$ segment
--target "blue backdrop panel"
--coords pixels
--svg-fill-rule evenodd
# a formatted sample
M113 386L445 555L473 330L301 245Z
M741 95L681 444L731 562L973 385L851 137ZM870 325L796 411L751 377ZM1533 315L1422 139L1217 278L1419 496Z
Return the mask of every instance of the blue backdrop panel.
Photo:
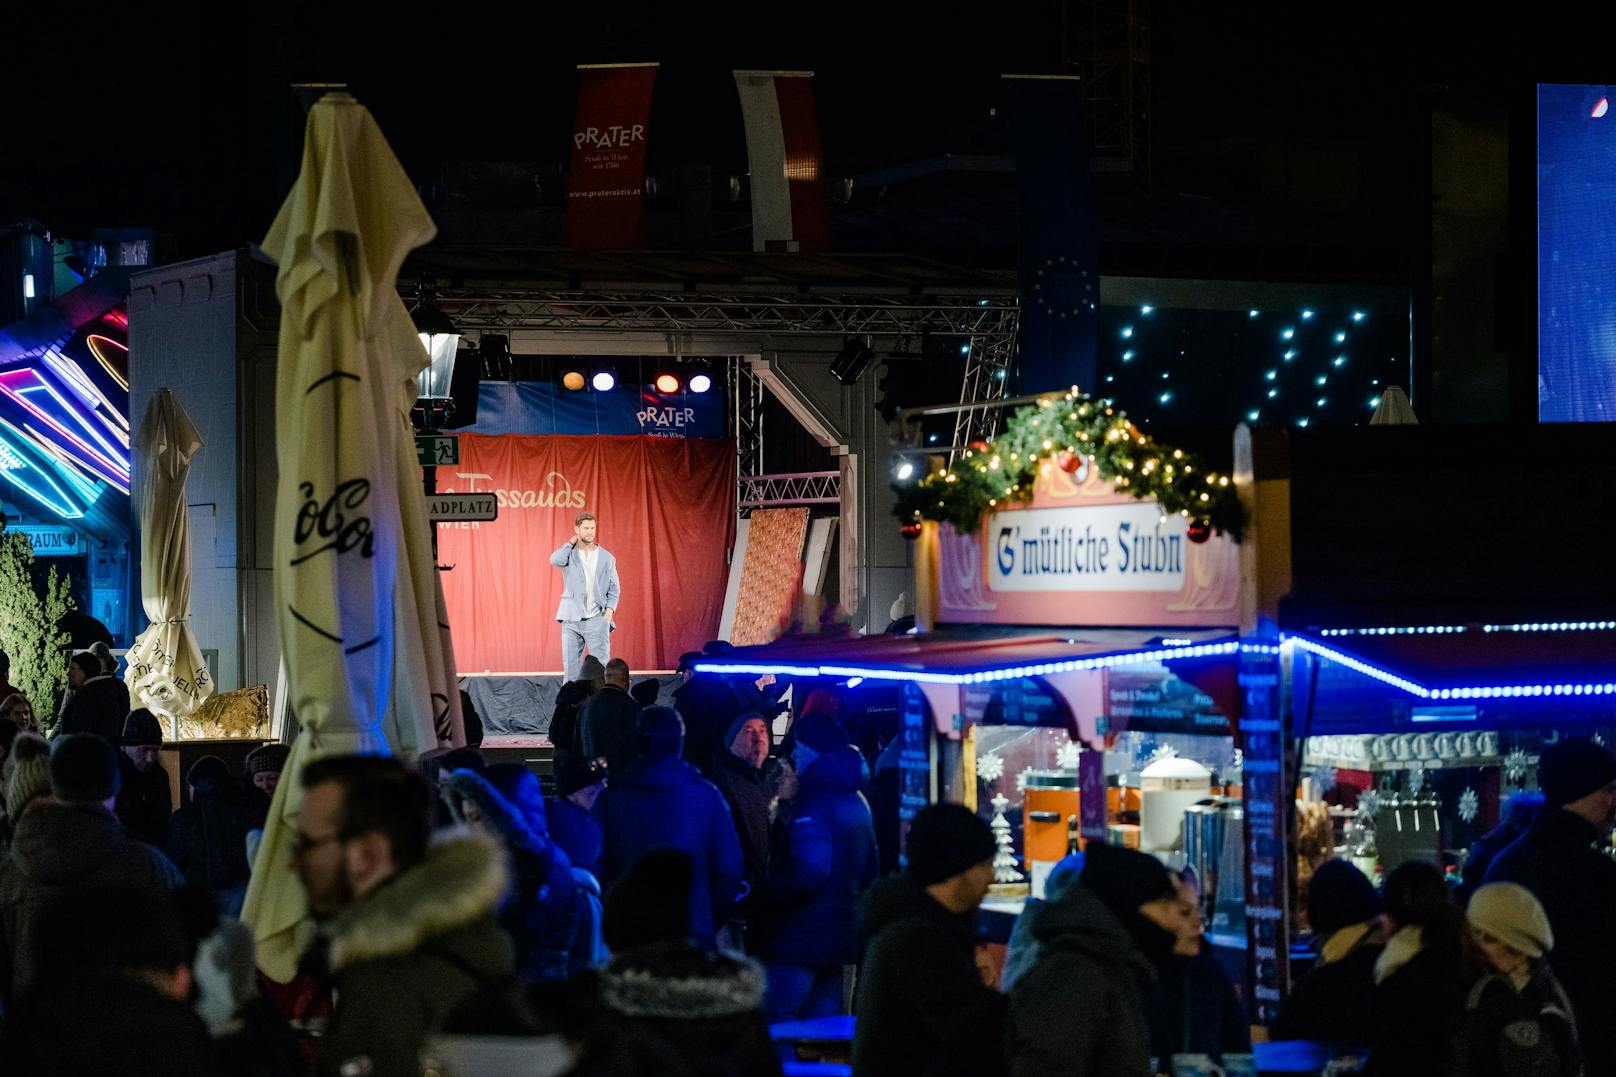
M462 432L493 435L605 435L716 438L725 435L724 401L721 392L662 394L621 385L609 392L569 391L552 382L519 382L483 381L480 387L478 422L464 428Z

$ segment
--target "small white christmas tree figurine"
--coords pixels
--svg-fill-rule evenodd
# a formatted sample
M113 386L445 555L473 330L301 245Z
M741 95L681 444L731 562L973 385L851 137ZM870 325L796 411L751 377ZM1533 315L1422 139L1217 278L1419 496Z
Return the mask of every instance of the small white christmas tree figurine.
M1022 881L1024 877L1017 867L1017 860L1012 847L1011 824L1004 814L1009 802L1003 794L996 794L990 802L996 811L989 825L993 832L997 846L993 862L995 881L999 883L1014 883Z

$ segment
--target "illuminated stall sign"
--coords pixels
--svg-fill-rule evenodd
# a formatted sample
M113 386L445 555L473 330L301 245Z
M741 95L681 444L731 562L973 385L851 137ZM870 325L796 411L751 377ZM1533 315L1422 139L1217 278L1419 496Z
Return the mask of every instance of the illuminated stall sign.
M1212 697L1164 666L1146 665L1135 667L1120 667L1106 671L1106 705L1110 732L1122 729L1150 732L1227 736L1231 733L1229 717L1219 711Z

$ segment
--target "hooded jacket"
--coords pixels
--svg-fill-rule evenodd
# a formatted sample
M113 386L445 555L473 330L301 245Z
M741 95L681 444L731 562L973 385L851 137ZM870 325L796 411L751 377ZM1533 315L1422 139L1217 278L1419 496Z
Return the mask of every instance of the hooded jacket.
M769 960L814 968L853 964L858 960L857 913L859 897L877 876L879 858L869 805L860 791L868 779L863 758L856 748L846 744L817 758L800 777L798 795L781 822L778 844L772 858L767 890L768 910L759 953Z
M166 892L181 885L181 875L162 852L128 835L113 814L99 804L66 804L47 802L33 806L17 822L10 856L0 867L0 928L5 936L0 951L0 984L11 998L19 997L35 979L35 929L44 911L62 894L116 886L133 886Z
M1487 871L1486 882L1511 881L1528 887L1538 899L1547 914L1556 942L1548 961L1575 1010L1587 1077L1611 1077L1616 1071L1616 988L1611 976L1616 959L1616 860L1595 849L1596 829L1578 816L1559 808L1548 808L1519 839L1498 854Z
M625 873L642 854L654 849L675 849L691 856L695 870L691 898L690 922L693 938L711 946L718 928L726 922L745 889L741 851L732 815L719 790L680 758L667 756L645 758L621 778L614 776L598 807L604 826L603 882L608 885Z
M498 848L488 839L462 836L436 843L420 863L399 873L338 916L331 926L325 954L328 988L335 990L335 1007L320 1048L317 1069L322 1076L361 1071L375 1077L417 1077L420 1045L462 1003L482 988L510 979L515 970L512 943L496 924L495 913L505 889L506 875Z
M771 794L762 768L755 768L729 751L721 749L712 764L711 779L723 794L734 819L743 854L745 879L750 892L748 912L755 908L768 875L771 852Z
M1039 908L1030 929L1041 950L1037 960L1017 981L1010 994L1005 1043L1012 1077L1147 1077L1151 1072L1151 1032L1148 1007L1154 988L1153 972L1120 919L1090 890L1080 884Z
M464 799L479 805L485 825L503 842L508 858L510 884L497 918L515 945L517 968L522 977L532 982L565 980L574 970L571 957L578 921L575 880L565 852L552 841L544 825L542 804L537 814L521 811L479 774L465 770L454 772L448 781L453 808L459 818Z
M855 1008L857 1017L852 1052L852 1077L996 1077L1005 1071L1000 1039L1004 1018L1004 996L983 985L975 963L976 918L949 912L906 875L878 881L863 898L860 931L866 942Z

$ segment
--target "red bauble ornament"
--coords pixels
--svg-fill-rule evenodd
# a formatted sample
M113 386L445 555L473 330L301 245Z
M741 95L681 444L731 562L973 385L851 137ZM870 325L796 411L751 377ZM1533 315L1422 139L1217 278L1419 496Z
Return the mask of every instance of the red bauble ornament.
M1203 520L1194 520L1188 525L1187 536L1192 543L1199 544L1205 543L1211 536L1212 529L1209 523Z
M922 524L918 522L908 522L901 525L901 532L904 538L910 540L915 540L922 534Z
M990 448L989 443L983 440L978 439L968 443L969 448L976 452L987 452Z
M1069 450L1063 450L1056 454L1056 462L1063 471L1069 474L1074 474L1083 467L1085 460L1082 454L1076 453Z

